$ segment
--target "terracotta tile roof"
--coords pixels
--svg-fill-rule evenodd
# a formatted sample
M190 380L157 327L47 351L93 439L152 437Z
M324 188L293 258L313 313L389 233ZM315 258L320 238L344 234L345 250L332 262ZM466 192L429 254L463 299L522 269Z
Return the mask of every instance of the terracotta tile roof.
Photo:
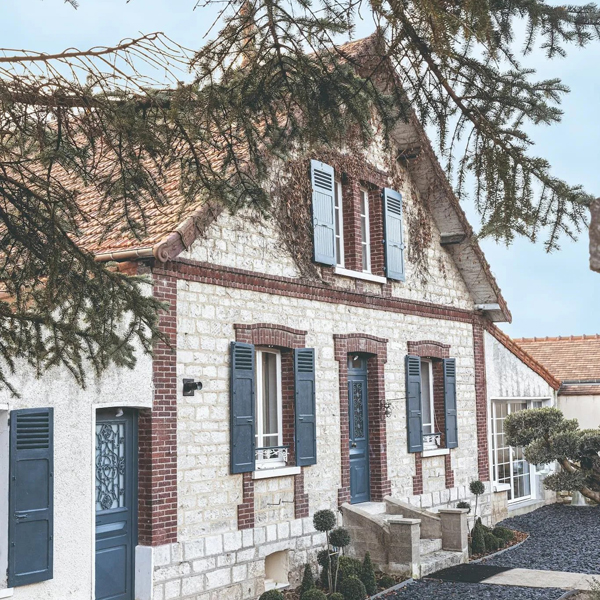
M586 381L596 381L600 386L600 334L590 335L562 337L528 338L514 339L515 343L546 367L551 373L562 381L566 386L569 382L574 383L580 383Z
M521 345L517 344L517 340L512 339L495 325L490 323L486 327L487 331L525 364L544 379L553 389L558 390L561 386L561 382L542 362L538 360L524 349Z

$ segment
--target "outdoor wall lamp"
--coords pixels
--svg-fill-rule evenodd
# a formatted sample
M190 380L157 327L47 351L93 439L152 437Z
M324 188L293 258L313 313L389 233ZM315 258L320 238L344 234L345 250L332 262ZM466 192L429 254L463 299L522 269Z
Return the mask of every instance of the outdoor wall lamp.
M204 385L199 381L194 381L194 379L190 379L184 378L183 381L183 396L193 396L196 390L200 391Z

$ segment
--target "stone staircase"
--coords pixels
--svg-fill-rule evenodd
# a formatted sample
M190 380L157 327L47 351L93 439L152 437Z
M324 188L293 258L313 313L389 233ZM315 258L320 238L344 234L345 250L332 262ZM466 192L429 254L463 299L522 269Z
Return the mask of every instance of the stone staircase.
M352 539L351 552L361 559L368 550L375 565L384 572L406 575L416 578L424 577L439 570L468 561L468 529L466 517L467 510L461 509L443 509L436 513L419 509L389 497L383 502L371 502L354 505L346 504L341 506L344 524L349 531Z

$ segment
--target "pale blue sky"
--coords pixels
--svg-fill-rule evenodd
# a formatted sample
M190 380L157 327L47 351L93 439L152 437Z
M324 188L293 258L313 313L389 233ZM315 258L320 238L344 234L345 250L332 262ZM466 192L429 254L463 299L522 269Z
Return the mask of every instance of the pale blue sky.
M76 10L59 0L2 0L0 18L0 46L48 52L59 51L67 47L86 48L95 45L110 45L125 37L134 37L141 33L161 31L187 47L198 48L216 13L204 8L193 9L195 0L95 0L80 0L80 8ZM483 241L482 245L513 315L513 325L502 326L511 336L534 336L600 333L600 275L589 271L587 230L576 244L563 239L561 251L547 255L541 244L535 245L521 239L507 249L490 241ZM562 103L565 114L561 125L533 130L531 134L537 145L537 153L549 159L557 175L572 183L580 183L591 193L600 195L600 166L597 161L600 144L599 104L600 86L600 42L584 50L571 49L567 58L548 61L541 52L535 52L526 63L536 69L540 78L560 77L572 90ZM372 29L366 22L357 31L358 38L371 33ZM473 210L465 205L468 214L473 215Z

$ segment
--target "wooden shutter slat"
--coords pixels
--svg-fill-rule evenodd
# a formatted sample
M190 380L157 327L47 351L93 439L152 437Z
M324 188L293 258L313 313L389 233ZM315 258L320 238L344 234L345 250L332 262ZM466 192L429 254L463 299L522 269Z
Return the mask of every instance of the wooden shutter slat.
M314 262L332 266L336 266L335 225L335 187L334 170L331 166L316 160L311 160L312 205L314 250Z
M255 471L255 345L236 342L231 342L231 349L230 414L230 465L232 474Z
M408 452L421 452L423 448L422 402L421 399L421 360L419 356L407 355L405 360L406 382L407 428Z
M457 419L456 377L456 359L451 358L443 360L444 382L444 399L445 421L445 426L446 448L454 448L458 446Z
M295 435L296 445L295 450L297 466L306 466L316 464L317 460L316 435L315 369L315 354L312 348L294 349L295 410Z
M9 587L16 587L52 579L53 573L53 408L48 408L15 410L10 413L9 500L9 527L8 582Z
M385 263L386 275L389 279L401 281L405 281L404 256L403 227L402 194L386 187L383 191L384 238Z

